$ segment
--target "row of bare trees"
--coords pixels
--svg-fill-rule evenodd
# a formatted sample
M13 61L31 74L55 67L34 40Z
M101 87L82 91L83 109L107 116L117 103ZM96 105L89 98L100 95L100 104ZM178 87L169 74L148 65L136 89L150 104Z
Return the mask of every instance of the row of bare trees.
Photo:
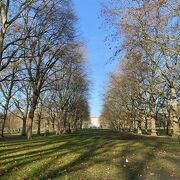
M132 129L137 128L140 134L144 126L146 130L150 127L152 135L157 135L157 127L164 127L167 131L168 134L179 136L180 134L180 119L179 115L180 97L180 61L179 57L180 53L179 49L179 2L175 0L174 1L168 0L129 0L127 1L115 0L103 5L102 12L106 22L110 24L112 29L112 33L110 36L116 47L115 57L121 57L117 73L112 73L105 97L104 107L101 119L101 122L111 128L120 130L125 129Z
M20 1L8 0L2 0L0 3L0 86L0 124L1 136L4 136L4 131L8 117L12 114L22 120L22 135L26 135L28 140L32 138L34 117L38 122L38 134L40 134L41 121L45 118L47 131L48 131L50 122L52 123L53 131L64 132L82 128L83 121L89 121L88 96L88 81L86 77L84 56L83 51L83 45L78 40L75 27L77 20L73 10L71 1L61 0L24 0Z

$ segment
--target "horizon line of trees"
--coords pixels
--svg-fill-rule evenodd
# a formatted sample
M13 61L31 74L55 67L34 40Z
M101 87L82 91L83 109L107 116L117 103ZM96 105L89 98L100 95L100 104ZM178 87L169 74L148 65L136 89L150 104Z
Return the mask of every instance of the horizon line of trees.
M73 130L81 129L84 122L89 122L89 107L88 103L89 89L89 82L87 76L84 50L84 46L78 39L76 28L77 18L75 15L71 1L61 0L24 0L20 1L8 0L1 0L0 3L0 136L3 138L7 120L11 115L22 120L22 135L26 135L28 139L32 139L32 132L35 118L37 121L38 129L37 133L40 134L41 122L45 123L46 132L49 132L49 124L52 123L52 131L58 134L63 133L69 133Z
M103 111L101 117L101 125L112 129L133 131L137 128L137 132L141 134L143 129L147 132L150 128L150 135L157 136L157 128L161 128L165 129L168 135L180 136L180 60L179 19L179 1L163 0L130 0L124 1L118 0L110 1L103 4L102 10L102 14L112 33L110 35L108 39L116 50L114 57L119 59L118 70L110 74L110 81L104 96L104 102Z

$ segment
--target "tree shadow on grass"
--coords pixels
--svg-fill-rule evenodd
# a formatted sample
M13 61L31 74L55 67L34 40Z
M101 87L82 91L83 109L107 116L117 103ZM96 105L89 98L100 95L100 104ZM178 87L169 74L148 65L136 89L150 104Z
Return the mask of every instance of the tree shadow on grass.
M171 180L180 179L180 177L175 176L171 176L171 173L169 169L163 168L165 167L160 165L163 165L159 163L160 157L157 156L155 152L160 152L162 148L162 144L158 141L141 141L141 147L137 146L138 147L134 146L134 142L129 143L120 154L120 156L124 158L124 161L120 164L125 167L124 168L125 175L127 180L131 180L152 179L164 180L166 179ZM166 164L167 162L171 163L168 160L168 158L166 158ZM126 162L126 159L128 159L128 162ZM172 160L176 161L176 158Z
M158 138L142 136L134 136L131 134L122 134L117 136L113 134L108 135L105 131L105 134L96 136L96 133L94 133L95 137L97 138L101 137L100 141L105 141L105 143L100 143L99 145L95 145L86 152L76 159L68 164L62 167L51 172L48 176L50 178L62 178L65 174L74 173L78 171L83 171L88 167L82 164L88 163L88 166L92 166L94 163L99 164L107 162L111 162L112 158L119 158L120 160L118 166L122 170L118 173L121 173L125 174L125 179L130 180L143 179L147 178L152 179L174 179L178 177L171 177L169 170L162 167L158 167L158 163L156 167L149 167L152 169L148 169L150 164L155 164L157 158L154 153L154 151L158 151L162 148L162 144L164 140ZM92 161L94 156L103 155L96 152L105 145L107 147L100 153L105 153L109 150L113 150L114 146L119 143L123 143L125 144L122 151L120 151L119 155L115 157L111 156L104 159L100 158L97 160ZM126 163L126 158L130 160L130 162ZM128 143L125 143L125 140L129 140ZM136 158L137 155L140 158ZM121 177L118 174L117 177ZM113 140L118 140L114 142ZM83 135L86 136L86 134ZM94 138L94 136L91 137ZM165 144L168 145L168 143Z
M18 155L11 156L8 158L4 158L5 162L1 162L1 166L4 166L8 165L8 167L3 170L0 171L0 177L4 177L2 176L9 174L14 170L12 169L18 169L23 167L29 164L38 162L39 161L45 159L46 155L48 157L56 152L60 149L61 145L60 146L54 147L48 149L36 150L26 153L25 153ZM60 153L62 154L62 156L68 153L68 152L64 153Z
M156 156L154 151L160 150L165 146L170 146L170 142L164 142L164 140L156 138L150 138L142 136L135 136L131 134L126 134L118 133L106 130L94 130L90 131L85 131L71 135L55 136L37 139L30 141L26 141L14 142L15 146L19 145L18 149L14 148L14 145L9 145L9 141L7 144L9 148L7 152L4 153L5 157L0 158L0 164L6 165L10 163L4 171L0 172L2 178L10 176L13 171L17 169L22 169L36 165L31 171L25 173L23 177L27 179L34 179L32 178L43 179L56 178L61 179L67 175L73 180L75 172L84 172L86 169L95 165L101 165L112 164L119 169L119 174L116 174L117 180L119 180L120 173L124 173L124 179L130 180L143 179L147 178L152 179L171 179L169 170L163 167L161 169L157 168L158 164L150 169L146 169L152 163L156 162ZM15 150L22 152L22 153L15 155L10 154ZM65 158L69 158L67 162L58 163L65 160ZM103 172L106 176L106 171L98 170ZM178 142L172 142L174 146ZM128 159L128 164L124 161ZM116 150L117 154L113 154ZM16 159L17 163L13 163ZM167 156L167 161L170 161ZM152 176L149 174L152 173Z
M49 174L48 172L46 179L53 179L58 177L59 178L60 178L65 174L78 171L78 170L82 170L83 169L82 162L88 162L93 155L96 151L98 149L98 145L96 144L92 144L91 148L89 148L82 153L74 159L69 162L65 165L64 165L61 167L54 168ZM52 165L53 163L56 163L56 161L55 159L50 162L49 163L49 165ZM38 174L37 170L36 172L32 173L34 174ZM40 178L43 179L45 179L45 177ZM42 168L44 169L47 167ZM51 164L50 163L52 163L52 164Z
M38 144L37 143L33 146L32 144L32 149L27 150L25 146L22 147L18 149L20 153L20 154L15 155L17 154L11 155L11 153L7 152L6 152L5 156L1 157L0 160L1 167L6 165L9 164L7 168L3 169L5 170L0 169L0 175L1 177L5 176L9 174L15 169L23 168L29 164L35 163L37 162L46 160L46 158L51 158L51 160L45 164L40 167L40 169L38 169L31 174L28 178L30 178L30 176L34 177L35 173L37 175L41 172L39 171L43 171L48 168L48 164L53 164L56 160L57 159L71 153L75 153L79 151L81 151L83 146L91 147L95 144L91 144L92 140L91 138L82 140L82 138L74 137L69 137L65 136L67 137L56 137L55 140L50 137L48 140L49 141L48 143L46 138L46 143L44 144L45 148L40 149L43 145L42 143ZM58 151L60 155L55 155ZM27 147L29 147L29 144L27 144ZM56 147L53 147L54 143ZM12 147L10 151L13 151ZM50 145L48 146L46 147L46 145ZM6 160L5 161L5 162L2 161ZM24 150L26 149L27 151Z
M100 158L96 160L93 160L94 157L99 155L108 151L107 147L109 147L113 148L114 145L118 143L118 142L115 143L111 141L112 142L108 142L102 138L100 138L96 136L96 138L94 137L92 137L90 142L85 146L81 146L81 149L86 149L86 150L73 160L66 164L61 167L54 168L50 173L48 173L46 177L42 177L42 179L52 179L56 178L60 179L64 177L64 175L69 174L67 175L72 174L78 171L80 171L82 172L86 170L87 166L87 164L89 168L95 164L99 164L103 163L108 160L109 160L110 162L111 158L109 155L107 160L107 157L106 160ZM103 149L99 152L97 152L101 149ZM51 162L55 163L55 161L53 161ZM35 172L33 173L37 174L37 172ZM83 142L83 141L81 142L82 144ZM78 152L80 149L77 151ZM85 141L87 143L86 140ZM100 176L99 178L101 178ZM82 176L83 178L83 175Z

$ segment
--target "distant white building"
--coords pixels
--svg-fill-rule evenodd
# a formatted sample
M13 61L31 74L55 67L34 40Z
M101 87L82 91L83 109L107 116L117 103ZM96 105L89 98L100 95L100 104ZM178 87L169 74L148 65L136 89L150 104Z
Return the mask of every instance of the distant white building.
M96 128L99 128L100 126L99 117L91 117L91 121L90 128L94 128L92 127Z

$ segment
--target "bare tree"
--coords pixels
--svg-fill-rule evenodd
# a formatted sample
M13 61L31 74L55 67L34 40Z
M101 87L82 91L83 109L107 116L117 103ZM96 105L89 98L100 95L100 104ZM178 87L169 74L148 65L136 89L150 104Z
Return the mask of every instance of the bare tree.
M156 99L158 100L160 95L162 96L164 92L159 92L155 89L159 86L158 82L166 84L170 91L171 96L170 101L170 121L172 125L174 135L179 135L179 123L177 115L177 99L179 99L177 96L178 79L179 63L178 59L179 57L179 48L178 44L179 40L178 35L178 29L179 25L178 20L178 7L179 3L176 1L173 2L168 0L158 1L133 1L129 0L128 2L115 0L116 1L109 1L108 4L103 6L103 12L114 33L113 37L120 38L123 40L121 44L117 44L120 46L116 51L117 56L121 50L124 50L125 54L131 53L132 56L134 52L138 52L143 55L143 61L148 64L150 69L147 80L149 81L149 87L144 91L148 92L150 99L150 104L149 102L152 130L152 134L156 134L155 130L156 120L156 106L157 108ZM154 81L158 79L159 82Z
M1 73L0 82L1 82L11 75L11 73L9 74L4 74L3 71L13 62L15 62L19 60L22 56L21 49L23 44L27 39L30 35L31 29L27 30L29 31L24 32L24 22L22 17L24 13L29 7L33 2L33 0L28 0L18 1L16 2L12 0L1 0L0 3L0 75Z
M11 73L11 77L10 75L9 80L4 81L0 83L0 93L2 93L1 96L3 100L2 101L0 104L0 106L3 112L3 116L1 124L2 124L1 129L1 135L3 138L4 134L4 130L5 124L11 104L10 105L12 97L14 96L17 90L18 89L14 89L14 87L16 76L17 68L18 68L16 64L12 64L11 70L10 67L7 69L6 68L6 73L9 73L9 71L13 71Z
M66 46L73 41L74 33L73 25L75 18L71 9L70 4L65 1L61 1L59 5L57 1L52 1L50 4L49 0L46 4L42 3L36 10L38 11L35 20L34 18L33 28L34 38L30 39L25 45L26 53L30 54L30 59L24 61L25 66L28 76L30 84L32 88L32 99L28 115L27 126L27 138L30 139L32 138L32 125L38 99L42 90L45 85L47 77L53 74L52 69L53 71L56 64L56 70L60 71L58 64L61 64L61 60L63 55L66 51ZM53 12L51 11L53 7ZM26 24L31 23L31 21Z

